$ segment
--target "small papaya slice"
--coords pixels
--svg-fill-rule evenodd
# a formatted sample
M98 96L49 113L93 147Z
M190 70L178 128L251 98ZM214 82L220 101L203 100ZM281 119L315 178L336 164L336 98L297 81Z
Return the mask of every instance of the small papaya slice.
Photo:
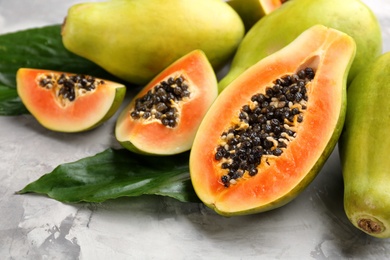
M246 31L249 31L252 26L259 20L264 16L272 12L278 8L283 4L289 0L228 0L227 3L238 13L242 20L244 24Z
M127 89L124 85L114 82L97 78L89 75L84 75L72 73L49 70L28 68L20 68L17 72L16 78L17 84L17 91L21 100L28 110L38 121L44 127L51 130L61 132L79 132L93 129L113 116L123 101Z
M339 142L339 147L344 183L344 208L347 216L355 227L372 236L380 238L390 238L390 170L388 156L388 152L390 145L390 137L387 132L390 128L390 103L388 99L390 92L390 52L386 52L365 67L352 82L348 89L348 100L345 127Z
M180 153L190 149L196 132L201 121L206 112L218 94L218 89L216 76L212 67L203 51L199 50L195 50L180 58L165 69L158 75L138 93L121 113L118 117L115 132L117 140L126 148L136 153L160 155L168 155Z
M305 189L318 173L335 146L341 132L345 116L346 80L356 49L354 40L349 36L339 31L321 25L317 25L308 29L286 47L256 63L230 84L217 98L205 116L198 130L190 153L190 175L196 193L203 202L218 213L226 216L250 214L273 209L289 202Z

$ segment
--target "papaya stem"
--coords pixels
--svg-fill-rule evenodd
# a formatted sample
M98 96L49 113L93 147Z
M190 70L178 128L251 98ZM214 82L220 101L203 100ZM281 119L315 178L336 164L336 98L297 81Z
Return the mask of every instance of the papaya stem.
M362 218L358 220L358 227L362 229L364 231L370 234L377 234L381 233L385 230L385 226L384 228L383 223L375 219L366 218Z

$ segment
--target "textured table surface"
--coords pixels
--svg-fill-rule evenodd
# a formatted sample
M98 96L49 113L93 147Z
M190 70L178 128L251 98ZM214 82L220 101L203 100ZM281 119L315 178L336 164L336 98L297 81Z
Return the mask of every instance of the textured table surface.
M182 203L169 198L153 196L113 200L99 204L83 204L67 205L43 196L13 194L18 190L60 164L93 155L109 147L118 147L113 134L114 118L95 130L85 133L70 135L52 132L44 129L29 115L0 118L0 259L214 259L218 257L228 259L390 259L390 240L381 240L366 236L351 225L345 215L342 204L342 179L337 151L334 152L314 182L295 200L282 208L261 214L231 218L220 217L200 204ZM37 0L0 0L0 33L63 22L68 7L79 1ZM384 41L383 52L390 51L390 0L365 0L380 20Z

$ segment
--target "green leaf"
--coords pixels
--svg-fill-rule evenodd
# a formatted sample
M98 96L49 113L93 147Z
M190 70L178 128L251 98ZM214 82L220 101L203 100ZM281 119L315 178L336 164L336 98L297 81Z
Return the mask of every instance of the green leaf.
M199 200L193 189L190 179L189 172L189 153L185 153L173 156L147 156L135 154L123 149L108 149L91 157L85 158L75 162L60 165L51 172L43 176L37 180L29 184L17 193L21 194L33 192L47 195L52 198L62 202L70 203L85 202L102 202L106 200L125 196L129 197L149 194L154 195L168 196L184 202L197 202Z
M17 70L22 67L26 67L46 69L88 74L101 77L113 77L96 64L70 52L64 48L61 35L61 25L53 25L36 28L0 35L0 84L12 87L16 87L15 75Z
M62 42L61 29L60 25L45 26L47 27L36 28L0 35L0 85L3 87L16 88L16 73L19 68L24 67L63 71L91 75L109 80L120 81L95 64L90 61L72 53L65 49ZM15 115L27 112L20 107L23 107L20 99L16 99L15 92L11 95L7 96L3 96L5 90L0 91L0 115Z
M0 85L0 115L15 115L28 113L28 111L20 100L17 93L16 89Z

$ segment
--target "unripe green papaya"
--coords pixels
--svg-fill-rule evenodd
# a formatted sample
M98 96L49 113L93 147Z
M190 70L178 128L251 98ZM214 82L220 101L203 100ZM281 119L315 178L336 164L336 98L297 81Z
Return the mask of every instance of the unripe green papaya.
M346 120L343 132L339 142L339 147L344 183L344 206L346 214L353 225L370 235L381 238L390 238L390 161L388 157L390 146L390 137L388 133L390 126L390 79L390 52L382 55L358 74L349 87L347 95L348 99Z
M63 25L62 36L64 46L70 51L94 62L102 67L115 76L135 84L145 84L174 61L195 49L199 49L204 52L215 70L224 66L234 53L244 34L244 26L240 16L225 1L217 0L113 0L102 2L76 4L69 9Z
M360 69L382 53L382 36L379 22L373 13L364 3L359 0L290 0L271 13L260 19L249 31L241 42L233 59L230 70L227 74L219 83L219 91L221 91L234 79L244 71L261 59L271 54L285 46L289 43L305 30L314 25L321 24L341 31L353 37L357 45L357 53L349 74L348 81L350 83Z

